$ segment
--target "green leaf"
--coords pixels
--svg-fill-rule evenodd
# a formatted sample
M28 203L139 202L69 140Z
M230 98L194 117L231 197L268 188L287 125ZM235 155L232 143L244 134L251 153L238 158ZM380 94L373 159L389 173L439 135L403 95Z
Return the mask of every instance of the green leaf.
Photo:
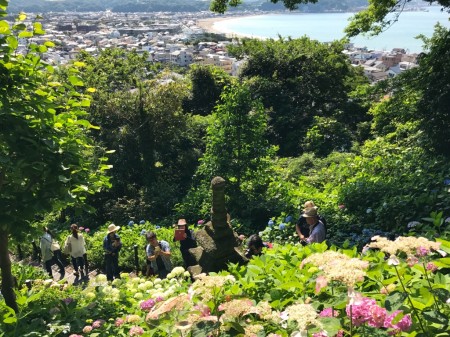
M321 318L320 320L323 325L324 330L326 330L328 334L328 336L332 336L336 335L341 328L341 324L339 319L334 317L324 317L326 318Z
M18 19L20 21L24 21L27 17L27 15L25 13L21 12L18 16L17 20Z
M82 86L84 85L82 81L79 77L72 75L73 76L69 76L69 80L72 85L77 86Z
M18 24L17 24L13 26L13 30L24 30L26 29L26 25L22 23Z
M54 47L55 47L55 44L51 41L47 41L43 43L45 44L44 45L47 47L51 47L49 48Z
M38 22L34 22L36 23L33 23L34 30L34 34L41 35L45 34L45 32L42 28L42 24Z
M7 22L3 20L1 21L0 22L0 34L6 34L4 35L10 34L10 27L8 23L9 22Z
M12 49L16 49L18 46L18 40L13 36L8 36L7 39L7 41L9 45Z
M19 33L18 36L20 38L26 38L33 37L33 33L28 31L23 31Z
M12 324L17 322L17 318L15 317L10 317L6 318L2 321L6 324Z

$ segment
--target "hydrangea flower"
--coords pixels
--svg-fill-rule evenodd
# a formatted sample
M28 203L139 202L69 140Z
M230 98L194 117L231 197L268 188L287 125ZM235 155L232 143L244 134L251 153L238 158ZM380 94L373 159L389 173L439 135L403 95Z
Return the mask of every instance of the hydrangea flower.
M105 322L104 320L100 319L101 320L97 320L92 323L92 328L97 329L101 327Z
M82 333L90 333L92 330L93 329L92 326L88 325L84 327L82 331L84 332Z
M200 221L199 219L197 223L198 225L202 225L206 222L202 219Z
M438 268L433 262L429 262L428 264L427 262L426 268L428 271L435 272Z
M115 326L118 327L119 327L125 323L125 320L121 318L117 318L115 321Z
M284 223L280 223L279 228L279 230L284 230L286 228L286 224Z
M285 218L285 222L288 223L292 221L293 217L290 215L289 215Z
M342 210L346 208L344 204L339 204L338 207L341 211Z
M372 213L372 209L371 208L367 208L366 210L366 214L368 214Z
M271 218L268 222L268 226L271 227L273 227L274 223L274 222Z
M138 326L134 326L130 328L129 335L132 336L142 336L140 335L144 334L144 329L142 327Z
M77 228L80 230L78 231L82 231L86 228L82 227Z
M145 236L147 233L148 232L144 229L142 229L140 233L140 235Z
M156 224L155 229L160 229L161 228L158 224L157 226Z
M140 304L140 306L141 310L146 311L150 311L154 306L156 304L155 300L151 299L147 299L149 300L142 301Z
M134 221L130 220L128 223L128 226L133 226L134 225Z
M338 317L339 313L337 310L332 310L334 309L330 307L322 310L319 314L320 317Z
M140 220L139 224L141 224L141 225L146 223L146 221L144 220Z

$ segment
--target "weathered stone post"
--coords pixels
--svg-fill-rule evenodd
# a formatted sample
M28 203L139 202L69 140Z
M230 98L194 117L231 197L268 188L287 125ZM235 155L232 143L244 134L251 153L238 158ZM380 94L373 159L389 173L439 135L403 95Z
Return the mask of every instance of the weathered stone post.
M187 269L194 275L204 272L215 272L226 269L227 263L245 263L247 260L243 254L242 250L239 246L239 240L228 221L228 216L225 201L225 189L226 181L221 177L214 177L211 182L212 196L211 221L207 223L203 229L199 230L196 234L196 238L198 247L189 250L197 264Z

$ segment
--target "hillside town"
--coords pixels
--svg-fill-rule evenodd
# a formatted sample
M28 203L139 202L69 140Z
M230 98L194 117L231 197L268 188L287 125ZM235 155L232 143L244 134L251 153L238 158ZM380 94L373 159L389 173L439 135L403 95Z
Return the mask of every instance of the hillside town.
M105 48L117 47L148 54L148 62L158 62L175 65L181 67L188 67L192 64L217 66L233 76L237 76L245 60L238 60L227 53L227 45L237 42L237 37L228 37L224 35L216 34L220 39L216 43L204 38L206 32L197 21L215 16L209 12L183 13L114 13L110 11L98 12L74 13L46 13L44 18L40 19L47 34L35 36L32 41L39 43L50 41L55 42L55 47L49 49L47 53L43 56L47 62L58 65L65 64L76 57L81 50L95 55ZM403 71L417 66L418 54L409 54L404 48L396 48L390 51L381 51L369 50L365 47L348 44L343 52L347 55L354 66L361 66L369 80L374 83L387 78L394 77ZM25 51L27 41L23 39L18 42ZM233 15L249 15L241 12ZM30 22L35 18L30 15Z

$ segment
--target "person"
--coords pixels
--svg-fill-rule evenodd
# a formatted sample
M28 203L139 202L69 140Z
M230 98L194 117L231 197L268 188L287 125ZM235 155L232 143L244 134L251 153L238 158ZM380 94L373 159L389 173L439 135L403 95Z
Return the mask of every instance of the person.
M247 249L245 252L245 257L249 259L253 257L254 256L260 256L262 253L263 248L269 248L272 246L268 243L264 243L259 235L255 234L254 234L249 237L247 245Z
M65 245L66 249L70 254L75 276L78 277L84 278L85 274L84 265L85 267L84 255L86 252L86 248L85 241L83 235L79 233L77 224L72 224L70 228L71 232L66 241Z
M60 270L60 279L63 279L65 275L65 270L64 266L62 262L60 245L58 243L54 238L53 234L48 228L48 227L43 226L44 233L40 240L40 244L41 254L44 264L46 270L51 277L53 277L52 268L53 263L56 263Z
M105 264L107 279L109 281L113 281L113 278L120 279L118 260L119 253L122 247L122 243L119 236L116 232L120 229L120 226L116 226L115 224L109 224L107 234L103 241L103 246L105 253Z
M180 241L180 250L184 262L184 266L186 269L194 264L192 260L193 260L189 252L189 248L194 248L197 246L191 230L189 230L188 225L185 219L179 219L177 224L177 228L179 231L183 231L182 236L179 240L175 235L172 241Z
M307 222L306 223L306 218L302 216L304 212L305 209L310 209L308 208L316 207L313 201L309 200L304 203L304 209L300 215L300 216L296 224L296 231L299 237L309 237L310 233L309 226ZM319 214L318 213L318 217L320 221L324 224L326 230L326 221L324 217Z
M158 241L156 233L150 231L146 234L146 238L148 243L146 248L146 252L147 258L150 262L153 270L158 276L158 277L162 279L166 278L167 274L172 270L171 255L169 243L163 240Z
M306 220L306 221L309 226L309 236L307 237L302 234L300 235L301 243L304 245L312 243L320 243L324 241L326 237L326 229L324 224L319 218L317 211L319 207L313 206L315 207L306 208L302 215Z

